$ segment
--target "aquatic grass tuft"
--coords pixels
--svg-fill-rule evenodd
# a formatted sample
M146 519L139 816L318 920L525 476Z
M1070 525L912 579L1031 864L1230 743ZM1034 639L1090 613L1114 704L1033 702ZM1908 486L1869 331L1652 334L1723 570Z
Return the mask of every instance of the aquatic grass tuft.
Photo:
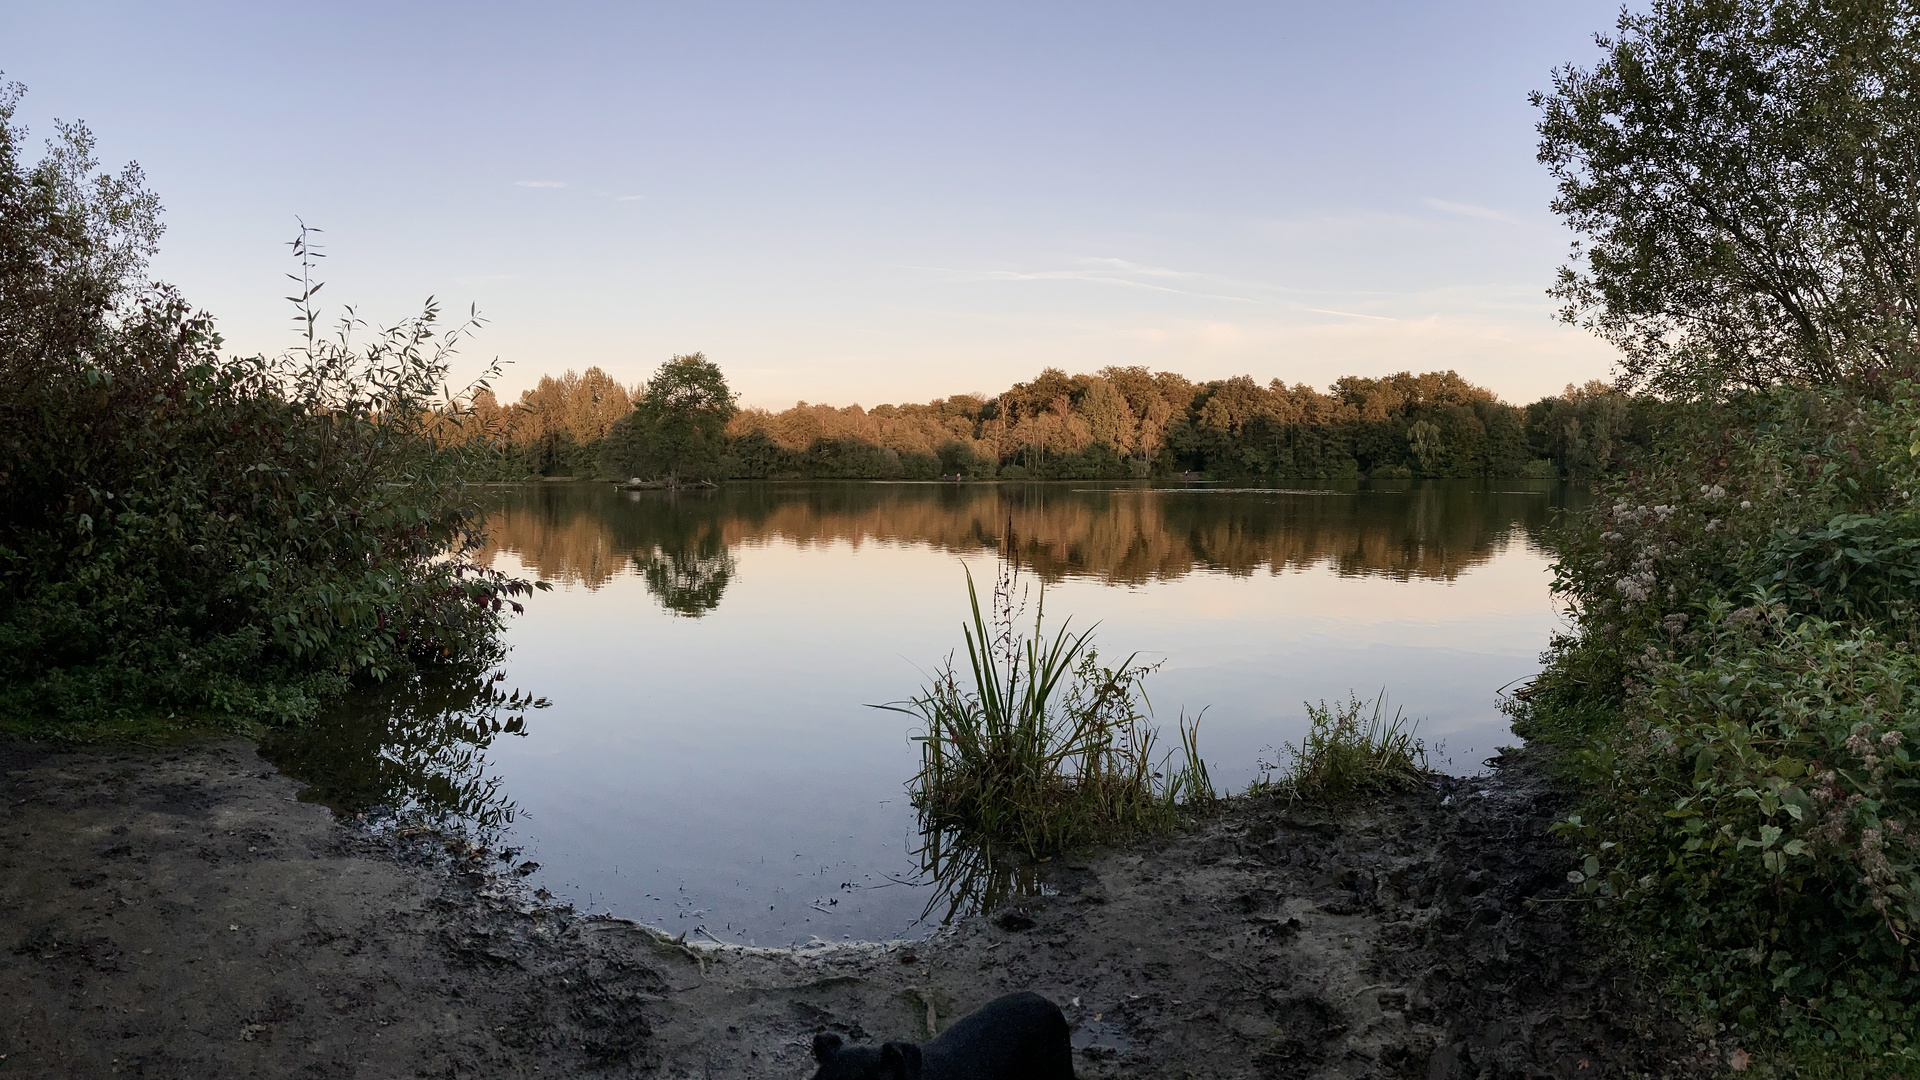
M921 719L922 766L909 787L932 849L948 853L973 846L1016 851L1034 857L1140 832L1169 830L1191 809L1212 801L1213 791L1197 746L1198 720L1179 719L1181 766L1173 768L1174 751L1156 761L1157 729L1152 723L1143 681L1158 666L1136 663L1137 653L1113 668L1101 664L1090 630L1075 634L1069 622L1048 637L1044 621L1044 588L1035 607L1031 637L1019 632L1025 605L1012 567L1006 566L996 581L991 619L984 613L972 574L967 575L972 624L964 628L966 665L957 668L952 655L918 696L883 707Z
M1385 714L1386 696L1384 692L1367 702L1350 693L1346 703L1305 703L1310 727L1298 746L1288 744L1283 748L1293 767L1280 780L1263 782L1255 787L1283 791L1292 798L1322 803L1335 803L1415 788L1429 776L1426 747L1416 736L1417 722L1408 722L1397 708L1390 718Z

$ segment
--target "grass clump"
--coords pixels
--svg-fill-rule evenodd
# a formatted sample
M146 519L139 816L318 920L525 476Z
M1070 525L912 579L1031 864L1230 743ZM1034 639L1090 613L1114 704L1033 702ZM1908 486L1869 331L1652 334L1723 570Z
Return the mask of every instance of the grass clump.
M1077 845L1172 828L1190 808L1210 802L1215 795L1197 747L1197 721L1180 720L1180 766L1173 767L1174 751L1156 759L1157 728L1152 725L1144 681L1157 665L1138 664L1133 655L1114 668L1101 664L1090 630L1075 634L1067 624L1048 637L1044 623L1044 590L1035 606L1031 636L1021 632L1025 594L1017 595L1015 570L1002 570L993 593L991 618L983 612L974 580L967 574L972 623L964 629L966 665L958 668L951 657L923 691L906 702L885 706L923 721L921 768L910 787L932 851L953 852L972 847L1043 857Z
M1287 744L1282 753L1291 759L1291 768L1279 781L1265 779L1255 785L1255 790L1279 790L1292 798L1321 803L1337 803L1414 788L1429 776L1426 747L1415 735L1417 723L1409 723L1399 709L1389 718L1385 713L1386 698L1384 692L1367 702L1350 693L1347 702L1305 704L1310 726L1298 746Z

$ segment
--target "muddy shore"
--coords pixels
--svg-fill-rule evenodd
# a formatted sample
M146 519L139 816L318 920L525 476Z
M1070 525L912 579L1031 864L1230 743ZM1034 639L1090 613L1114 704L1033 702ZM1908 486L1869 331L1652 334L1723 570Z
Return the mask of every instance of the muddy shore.
M1062 1004L1072 1024L1081 1077L1679 1077L1713 1075L1716 1049L1683 1031L1583 934L1565 892L1566 852L1545 832L1562 800L1536 763L1519 755L1484 779L1444 779L1378 806L1336 815L1268 800L1239 801L1181 836L1059 860L1048 869L1052 895L1018 901L927 941L772 950L675 941L625 920L580 915L528 892L510 862L433 832L373 832L296 798L298 787L239 740L180 747L67 750L0 741L0 1077L808 1077L811 1035L831 1029L853 1040L917 1038L1008 989L1033 989Z

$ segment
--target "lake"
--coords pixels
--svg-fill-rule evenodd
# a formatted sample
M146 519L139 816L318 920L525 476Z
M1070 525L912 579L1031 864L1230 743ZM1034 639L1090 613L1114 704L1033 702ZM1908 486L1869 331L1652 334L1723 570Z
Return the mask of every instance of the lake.
M919 836L904 785L918 765L913 718L869 706L908 698L961 642L968 569L985 590L1005 557L1044 598L1049 623L1089 627L1109 664L1133 653L1162 665L1146 685L1170 744L1175 717L1204 713L1199 740L1216 787L1242 789L1306 728L1304 701L1384 694L1418 724L1437 768L1467 774L1513 738L1497 705L1499 688L1529 676L1558 621L1541 537L1555 509L1585 499L1584 490L1545 481L1434 481L1269 488L1087 484L756 483L692 492L623 492L603 483L492 487L485 564L552 584L510 622L507 655L491 673L362 695L312 728L268 742L266 752L336 809L453 812L538 864L529 880L584 907L731 942L779 945L818 939L884 939L930 932L945 912L938 887L919 875Z

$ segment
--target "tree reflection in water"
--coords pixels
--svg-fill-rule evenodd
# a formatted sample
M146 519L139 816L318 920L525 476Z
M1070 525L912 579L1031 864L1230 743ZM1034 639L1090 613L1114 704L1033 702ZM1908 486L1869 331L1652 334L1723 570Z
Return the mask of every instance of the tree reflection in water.
M349 695L340 705L305 726L269 735L261 744L261 753L286 773L308 784L301 799L319 802L340 813L378 812L406 819L457 821L487 833L511 823L517 808L500 791L500 777L488 774L487 750L499 735L525 735L527 712L548 706L548 700L501 688L505 674L492 666L395 681Z
M678 615L698 617L718 607L721 597L735 570L735 561L716 536L708 535L702 537L694 549L658 550L640 562L640 570L648 590L665 608Z
M1585 504L1586 490L1553 481L1421 481L1310 490L1193 488L1172 490L1118 484L1095 488L1071 484L732 483L713 491L617 491L607 484L503 485L496 489L481 563L510 552L528 574L598 590L617 577L635 573L670 612L695 616L714 609L738 572L731 553L738 546L783 543L803 548L835 543L925 545L962 554L1008 549L1020 566L1050 583L1073 577L1131 586L1207 572L1241 576L1325 567L1340 575L1450 581L1493 558L1513 538L1537 544L1556 509Z

